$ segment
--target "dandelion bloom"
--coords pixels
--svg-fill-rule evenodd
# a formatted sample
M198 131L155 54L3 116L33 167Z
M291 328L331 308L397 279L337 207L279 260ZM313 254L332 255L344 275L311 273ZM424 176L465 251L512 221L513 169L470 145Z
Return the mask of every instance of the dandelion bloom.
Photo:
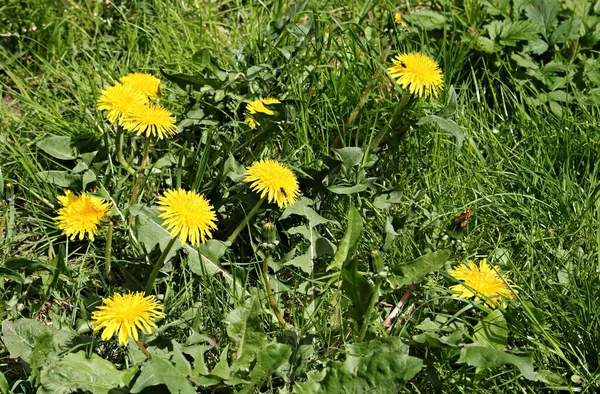
M261 194L261 198L268 197L268 202L276 202L280 208L294 204L300 194L299 187L295 174L290 168L283 164L271 159L264 159L254 163L246 172L244 181L250 184L251 189Z
M130 73L120 78L120 81L123 85L132 87L133 88L152 98L158 98L160 95L160 80L152 75L147 73Z
M158 216L164 220L163 224L172 235L174 237L179 237L180 242L185 243L189 239L190 244L197 246L212 237L211 231L216 229L216 216L214 208L204 196L193 191L188 191L181 189L168 189L157 201L159 211L163 212Z
M415 94L421 97L438 96L439 92L443 86L443 76L440 68L437 62L428 56L418 53L399 54L393 60L393 66L388 68L388 72L392 78L397 78L397 83L406 88L408 88L411 94Z
M486 304L493 308L504 304L504 299L515 299L514 294L517 290L512 290L508 283L508 281L497 273L498 267L492 268L485 259L480 262L479 267L473 261L469 261L468 265L464 263L455 268L448 271L450 275L459 280L463 280L463 283L451 287L452 292L461 298L468 299L473 297L477 300L484 299Z
M162 311L162 306L154 296L144 296L144 292L135 292L137 293L117 294L103 300L103 305L99 307L97 311L93 312L91 324L95 326L94 333L104 329L101 336L102 340L108 340L118 333L118 338L119 344L126 346L130 337L138 341L138 328L147 334L150 334L152 329L157 327L153 320L158 318L162 318L166 316Z
M252 129L256 129L257 125L261 125L257 121L250 117L245 117L247 118L243 121L248 124L248 126Z
M280 104L280 100L273 98L262 99L256 100L246 105L246 109L247 113L251 114L262 113L268 115L274 115L273 111L264 105L276 104Z
M81 241L84 237L85 233L87 233L91 241L94 241L94 237L97 232L97 228L99 224L109 213L112 205L97 197L93 197L83 193L76 195L69 191L63 196L56 197L62 206L59 210L58 215L56 219L58 228L73 241L78 234Z
M175 119L170 111L160 105L152 104L139 105L132 108L125 114L121 122L122 127L129 131L134 132L138 135L144 134L148 137L152 136L161 139L172 136L176 133Z
M409 26L407 22L402 18L402 14L400 12L396 12L394 16L394 20L395 24L401 25L404 28L408 28Z
M121 120L123 116L127 113L134 107L148 103L148 97L143 93L130 86L119 83L103 90L100 97L97 102L98 109L102 111L107 111L106 116L110 122L114 124L117 120Z

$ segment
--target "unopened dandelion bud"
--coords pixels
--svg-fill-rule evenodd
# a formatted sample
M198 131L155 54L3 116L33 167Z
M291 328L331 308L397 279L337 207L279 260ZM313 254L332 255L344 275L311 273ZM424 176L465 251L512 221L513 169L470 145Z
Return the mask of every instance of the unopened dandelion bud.
M370 255L371 259L371 263L373 272L377 274L384 272L386 269L383 259L382 255L380 254L378 250L374 249L376 250L372 250Z

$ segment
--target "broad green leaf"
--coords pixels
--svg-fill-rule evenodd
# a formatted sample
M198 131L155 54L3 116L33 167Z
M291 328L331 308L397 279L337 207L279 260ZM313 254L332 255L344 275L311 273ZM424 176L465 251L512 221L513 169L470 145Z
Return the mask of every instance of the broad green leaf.
M41 372L41 386L37 393L64 393L66 394L78 391L89 392L95 394L105 394L110 392L115 389L126 387L124 379L126 373L123 371L118 371L112 363L94 354L88 359L84 351L68 354L61 360L54 363L48 363Z
M456 151L459 152L462 146L464 139L464 134L461 128L454 121L449 119L445 119L435 115L427 115L422 117L421 117L417 123L417 125L424 125L433 122L438 125L441 129L453 135L457 139L457 144Z
M157 210L140 204L130 207L130 214L136 218L133 228L138 239L144 246L148 254L158 243L162 252L173 236L161 225ZM168 255L166 261L173 257L179 249L183 247L187 253L188 266L193 273L202 276L207 274L212 275L218 274L230 283L231 287L236 286L239 293L244 295L245 291L239 283L235 281L231 274L220 267L217 261L210 260L209 256L199 254L198 250L187 244L182 245L178 239ZM215 246L218 250L218 245L213 242Z
M581 19L575 18L569 18L571 19L564 20L552 34L550 40L551 43L566 43L570 41L576 40L580 38L582 34L583 23L582 23Z
M374 290L368 281L363 275L358 272L358 261L356 258L352 258L344 264L341 271L342 281L342 288L345 294L352 302L352 306L349 310L350 317L360 324L367 309L371 298L373 296Z
M187 370L181 371L167 359L157 355L153 355L153 357L144 364L140 375L135 379L135 383L131 389L131 393L139 393L145 388L164 384L171 393L190 394L195 394L196 391L188 378Z
M532 0L531 6L524 8L525 13L530 21L542 27L543 31L542 31L545 36L549 35L551 28L555 21L556 21L560 6L559 2L556 0Z
M395 337L375 339L365 344L350 345L344 361L330 361L321 373L309 373L307 381L302 383L296 383L293 391L299 394L319 394L334 393L357 394L371 393L386 394L395 394L401 391L407 380L412 379L422 367L422 360L408 355L408 347L402 344L399 338Z
M488 315L475 326L473 337L474 341L484 346L486 346L500 350L504 350L508 344L508 331L506 319L500 310L496 309Z
M355 207L351 206L348 212L348 226L344 235L339 245L336 253L331 264L327 268L327 270L335 269L336 270L340 270L345 262L352 257L357 247L358 241L362 235L363 225L362 219L359 212Z
M367 179L360 183L352 186L342 186L336 185L328 186L327 189L333 193L337 194L346 195L363 192L363 191L367 190L370 185Z
M554 90L556 91L549 92L547 96L549 100L562 102L566 102L569 100L569 96L567 92L562 90Z
M467 345L461 349L460 359L456 363L463 364L467 364L474 367L481 368L494 368L508 364L516 366L524 377L529 380L536 381L536 375L531 360L525 357L521 357L488 347Z
M307 273L311 273L313 269L313 263L309 253L308 252L301 255L297 256L290 260L284 263L285 266L294 266L300 268L303 272Z
M562 375L548 370L539 370L536 374L537 380L546 384L554 385L559 386L566 385L567 381Z
M182 348L180 344L174 340L172 342L173 348L173 352L171 360L175 365L177 369L180 373L186 374L187 376L191 375L192 370L189 363L185 357L182 352Z
M245 301L244 305L236 308L227 315L224 321L227 328L228 335L236 344L236 351L231 367L233 371L249 369L250 364L263 349L266 340L266 336L263 326L260 303L256 294Z
M218 362L210 373L212 375L220 378L223 380L227 380L231 378L232 369L229 365L228 360L228 346L226 346L221 353Z
M530 52L534 54L539 55L545 53L548 49L548 45L544 40L537 38L539 39L530 40L523 48L523 52L527 53Z
M423 9L403 16L403 17L410 25L419 27L426 31L428 30L443 29L446 22L446 17L442 14L434 11Z
M32 354L37 346L46 347L47 341L57 352L62 345L67 343L71 336L71 332L63 329L60 330L55 327L47 325L35 319L22 318L13 322L7 321L2 321L2 339L6 348L9 352L11 358L20 358L27 362L31 361Z
M431 252L418 258L413 262L395 267L393 267L393 272L396 276L389 279L396 285L401 286L419 282L428 274L442 268L450 256L450 252L447 250L440 250L435 252Z
M375 198L373 202L373 206L378 209L388 209L394 204L398 203L402 197L403 193L399 191L392 191L392 192L379 195Z
M61 187L66 188L70 187L80 181L81 176L71 174L67 171L52 170L50 171L41 171L36 173L36 177L41 180L55 185Z
M51 156L61 160L74 160L76 157L76 153L72 145L71 137L65 136L53 136L40 141L35 145L40 149Z
M456 112L458 104L457 101L457 95L455 90L453 86L450 86L448 93L447 101L444 107L436 115L442 118L449 118L453 116Z
M94 172L90 170L88 170L84 172L82 176L82 188L85 189L86 189L87 185L96 181L96 176Z
M348 147L344 148L338 149L333 149L333 150L342 162L342 165L348 168L350 168L359 164L360 164L364 156L364 152L361 148L357 147Z
M8 394L9 390L9 387L8 382L6 378L2 372L0 370L0 393L4 394Z
M489 38L479 36L476 42L477 49L486 53L491 54L501 50L503 48L493 40Z
M287 362L290 357L292 350L289 344L271 343L258 354L256 363L251 372L249 377L250 383L244 386L244 388L238 393L243 394L249 394L255 387L259 386L265 380L280 366Z
M223 84L219 80L211 78L206 78L201 76L197 76L189 75L181 73L176 73L170 74L161 69L161 74L168 80L178 85L185 90L187 86L191 86L194 88L199 90L205 86L209 86L216 89L220 87Z
M526 21L520 21L512 22L506 19L503 23L499 36L499 43L506 46L514 46L521 41L532 40L538 37L539 29L534 23Z
M279 219L280 220L285 219L294 214L300 216L305 217L309 222L309 227L312 228L320 224L328 223L329 221L321 216L309 206L313 204L312 200L305 197L300 197L295 204L291 206L286 208Z
M539 69L539 66L529 55L525 54L518 54L514 53L510 55L511 59L515 61L517 65L529 69Z

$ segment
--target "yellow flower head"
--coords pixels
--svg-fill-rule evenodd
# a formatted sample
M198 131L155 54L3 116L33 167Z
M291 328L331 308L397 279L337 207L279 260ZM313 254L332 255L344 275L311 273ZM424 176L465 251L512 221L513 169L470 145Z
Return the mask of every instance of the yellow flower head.
M514 294L516 291L509 286L507 278L504 278L498 274L498 267L491 267L488 263L486 259L480 262L479 267L473 261L469 261L468 265L464 263L455 268L448 271L450 275L459 280L463 280L463 283L451 287L451 291L460 298L467 299L475 297L475 300L484 299L486 304L493 308L504 304L505 299L515 299Z
M133 88L152 98L158 98L160 95L160 80L152 75L145 73L131 73L121 77L120 81L123 85L132 87Z
M294 204L300 194L299 187L296 177L292 170L285 165L274 160L268 159L264 159L253 163L246 172L244 181L251 184L251 189L261 194L261 198L268 197L268 202L275 202L281 208Z
M394 16L394 20L395 24L401 25L404 28L408 28L409 26L407 22L402 18L402 14L400 12L396 12Z
M91 241L94 241L94 237L97 232L97 228L99 224L109 213L112 205L99 198L91 196L84 193L76 195L67 190L63 196L56 197L62 206L59 210L57 218L57 225L60 230L72 240L78 235L81 241L84 237L85 233L87 233Z
M257 125L261 125L257 121L250 117L245 117L247 118L243 121L248 124L248 126L252 129L256 129Z
M130 86L119 83L103 90L100 97L97 102L98 109L102 111L107 111L106 116L110 122L114 124L118 120L119 120L133 107L146 104L148 102L148 98L146 95Z
M276 104L280 104L280 100L273 98L262 99L256 100L246 105L246 109L247 113L251 114L262 113L268 115L274 115L273 111L264 105Z
M163 224L172 235L174 237L179 237L180 242L185 243L189 239L190 244L197 246L212 237L211 231L216 229L216 215L213 207L204 196L193 191L188 191L181 189L168 189L157 201L159 211L163 212L158 216L164 220Z
M410 53L398 55L393 60L393 66L388 68L388 72L392 78L397 78L397 83L404 87L409 89L410 93L423 97L438 96L439 92L444 85L442 72L437 62L433 59L425 55L418 53Z
M118 338L119 344L126 346L130 337L138 341L138 328L147 334L150 334L152 329L157 327L153 320L158 318L162 318L166 316L162 311L162 305L156 300L155 296L145 296L141 291L136 293L118 294L103 300L103 305L98 308L92 315L92 319L91 324L95 326L94 333L104 329L101 336L102 340L108 340L118 333Z
M162 139L176 134L176 130L175 119L170 111L159 105L149 103L145 105L139 105L132 108L125 114L121 122L123 128L129 131L134 132L138 135L144 134L148 137L152 136Z

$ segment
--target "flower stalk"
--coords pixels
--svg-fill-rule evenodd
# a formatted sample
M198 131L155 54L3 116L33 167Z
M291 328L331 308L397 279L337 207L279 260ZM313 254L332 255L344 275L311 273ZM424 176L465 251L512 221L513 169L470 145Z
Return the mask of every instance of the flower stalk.
M254 217L265 200L265 196L258 201L252 209L245 217L230 236L227 241L229 245L232 245L235 240L241 232L248 224L250 220Z
M172 237L160 256L155 265L148 279L145 290L145 293L147 296L151 294L156 278L166 259L167 255L168 255L177 239L178 238Z
M108 228L106 237L105 256L105 270L108 282L111 284L114 284L114 276L111 270L111 262L112 256L111 256L113 229L113 221L109 221Z
M269 264L272 260L271 252L267 249L263 264L262 273L265 287L268 297L270 305L281 327L287 330L288 326L279 308L271 286L270 281L268 274Z

